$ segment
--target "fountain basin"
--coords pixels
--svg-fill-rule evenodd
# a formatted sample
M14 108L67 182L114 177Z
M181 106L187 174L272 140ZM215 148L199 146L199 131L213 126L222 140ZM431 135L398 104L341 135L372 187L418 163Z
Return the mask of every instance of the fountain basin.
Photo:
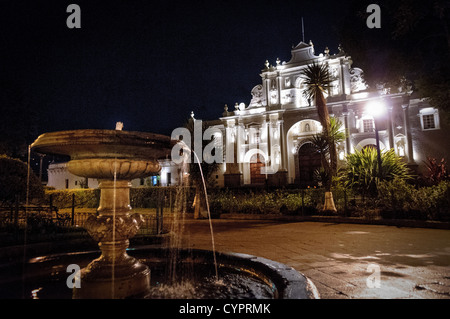
M71 130L45 133L39 136L32 145L33 149L40 153L47 154L56 154L69 156L74 160L86 158L115 158L146 159L156 159L165 158L174 144L170 137L153 133L115 130L89 129L82 129L80 130Z
M127 253L137 259L151 270L151 281L150 290L132 298L195 299L228 299L232 298L255 299L318 299L319 295L313 283L306 277L292 268L282 263L251 255L235 253L216 253L219 272L219 282L216 281L213 260L213 255L212 251L183 249L178 250L149 247L128 249ZM75 264L83 267L100 254L96 251L52 255L33 258L27 261L25 265L20 263L7 265L3 265L0 277L0 298L31 298L54 299L72 298L72 289L68 288L66 283L68 276L72 274L66 271L68 265ZM168 265L173 261L170 257L177 253L177 263L175 279L167 274ZM81 280L81 289L83 289L83 280Z
M84 130L77 130L54 132L47 133L40 135L32 145L33 150L39 153L69 156L68 170L75 175L84 177L100 179L108 179L127 180L143 177L159 172L160 166L157 160L165 158L169 155L174 143L170 137L152 133L110 130L86 129Z

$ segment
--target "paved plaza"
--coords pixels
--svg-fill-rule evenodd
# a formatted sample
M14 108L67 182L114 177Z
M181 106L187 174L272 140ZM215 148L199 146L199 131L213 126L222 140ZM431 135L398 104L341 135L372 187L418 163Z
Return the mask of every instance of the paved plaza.
M288 223L276 221L224 220L216 219L212 221L216 251L239 252L263 257L287 264L310 278L315 285L323 299L375 298L388 299L410 298L419 299L450 299L450 230L415 228L401 228L393 226L347 224L312 222L294 222ZM201 249L212 249L212 243L208 220L186 220L184 232L186 247Z

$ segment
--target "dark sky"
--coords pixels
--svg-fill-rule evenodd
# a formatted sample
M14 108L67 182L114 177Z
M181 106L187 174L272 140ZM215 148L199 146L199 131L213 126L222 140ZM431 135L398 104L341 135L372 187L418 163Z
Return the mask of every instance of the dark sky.
M304 18L305 40L314 42L317 54L329 45L332 54L337 52L338 40L334 25L345 15L348 5L345 1L262 0L258 1L168 1L96 0L46 1L0 0L0 77L21 94L27 106L36 110L39 118L38 133L57 130L91 128L114 129L116 121L123 121L125 130L143 131L168 134L175 128L182 125L193 110L197 118L216 119L221 116L225 103L231 107L237 102L249 103L251 89L261 82L259 75L267 58L273 65L278 56L282 61L289 61L291 47L302 40L301 18ZM81 29L70 29L66 27L67 5L75 3L81 7Z

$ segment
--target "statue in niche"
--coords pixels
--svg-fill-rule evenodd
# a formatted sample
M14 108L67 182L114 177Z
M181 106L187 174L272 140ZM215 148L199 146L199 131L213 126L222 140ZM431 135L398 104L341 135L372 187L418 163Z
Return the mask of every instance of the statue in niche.
M310 130L310 124L308 123L307 122L304 126L304 132L310 132L311 128Z

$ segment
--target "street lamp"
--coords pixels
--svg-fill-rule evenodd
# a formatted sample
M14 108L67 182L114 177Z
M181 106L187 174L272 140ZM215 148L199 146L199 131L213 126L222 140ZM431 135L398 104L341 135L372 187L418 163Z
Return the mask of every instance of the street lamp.
M379 177L381 177L382 167L381 157L380 144L378 127L377 120L379 118L383 115L385 114L386 110L385 104L379 101L372 101L367 104L366 108L366 112L370 114L374 119L375 129L376 145L377 151L378 169L378 173Z

